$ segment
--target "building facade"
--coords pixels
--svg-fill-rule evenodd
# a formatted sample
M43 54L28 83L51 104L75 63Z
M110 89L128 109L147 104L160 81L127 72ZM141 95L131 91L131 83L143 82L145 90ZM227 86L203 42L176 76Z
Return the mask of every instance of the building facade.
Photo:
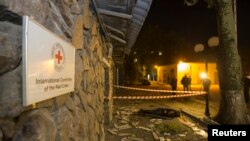
M211 62L207 63L207 74L206 71L206 64L203 62L181 62L178 64L172 64L168 65L160 66L157 67L157 81L169 84L171 78L177 78L177 84L180 85L182 77L186 75L189 77L191 77L191 84L194 85L198 85L202 83L202 79L203 77L207 77L211 80L211 84L218 84L218 73L216 63Z

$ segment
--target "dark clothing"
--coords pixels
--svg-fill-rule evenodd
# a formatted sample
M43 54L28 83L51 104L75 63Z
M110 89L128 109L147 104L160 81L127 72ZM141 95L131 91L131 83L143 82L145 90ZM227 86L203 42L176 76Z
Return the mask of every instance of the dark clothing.
M184 91L188 91L188 81L189 81L187 76L185 75L181 80L181 84L183 85Z
M191 90L191 80L192 80L190 76L187 78L187 84L188 82L187 86L188 84L188 90L192 91Z
M163 118L176 117L180 117L180 112L169 108L156 108L158 109L148 110L140 109L138 112L139 115L146 115L155 117L159 118Z
M250 83L250 79L249 79L246 77L243 78L244 88L244 92L245 102L248 103L249 101L249 89Z
M177 79L175 78L171 78L170 83L170 84L172 88L172 90L177 90ZM175 92L172 94L177 94Z

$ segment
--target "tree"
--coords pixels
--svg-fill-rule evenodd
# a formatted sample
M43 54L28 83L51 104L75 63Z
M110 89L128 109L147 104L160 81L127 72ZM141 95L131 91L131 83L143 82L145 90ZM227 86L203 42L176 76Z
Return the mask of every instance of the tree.
M236 33L234 16L232 0L206 0L209 7L215 6L217 17L218 30L220 41L220 45L218 51L218 55L220 58L218 61L219 80L221 96L220 106L218 114L215 119L220 123L225 124L245 124L250 123L250 120L247 113L247 110L243 95L242 74L240 57L238 53L236 42ZM199 0L185 0L186 4L189 6L196 4Z
M217 12L217 18L220 42L220 46L218 52L219 57L220 55L220 60L218 60L219 80L221 95L221 99L220 106L218 114L216 118L218 122L225 124L244 124L249 123L249 118L247 114L247 110L243 95L242 76L241 64L236 43L235 29L234 22L235 24L233 13L232 0L216 0L214 4Z

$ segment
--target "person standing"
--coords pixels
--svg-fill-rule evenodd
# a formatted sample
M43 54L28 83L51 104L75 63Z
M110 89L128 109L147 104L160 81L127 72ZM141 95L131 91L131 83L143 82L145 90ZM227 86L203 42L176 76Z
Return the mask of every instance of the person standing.
M187 83L188 87L188 90L191 91L191 83L192 79L190 75L187 77L187 81L188 85Z
M188 79L187 75L186 75L182 77L181 82L181 83L183 86L184 91L188 91Z
M175 78L171 78L170 82L171 88L173 91L176 91L177 89L177 79ZM174 93L172 94L176 94L176 92L172 92Z

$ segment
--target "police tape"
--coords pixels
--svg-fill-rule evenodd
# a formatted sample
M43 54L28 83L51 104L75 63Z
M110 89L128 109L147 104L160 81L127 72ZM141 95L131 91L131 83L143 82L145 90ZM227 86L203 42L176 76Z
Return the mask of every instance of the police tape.
M187 97L194 96L203 95L206 93L199 93L195 94L188 94L172 95L156 96L113 96L113 99L167 99L174 98Z
M149 95L145 96L113 96L113 99L168 99L173 98L188 97L201 95L205 95L207 93L204 91L181 91L167 90L163 90L149 89L137 88L133 87L121 86L114 85L115 88L119 88L133 90L144 91L153 92L170 93L174 93L174 95L170 95L154 96L147 96ZM180 94L177 94L178 93Z
M113 85L113 87L118 88L133 90L143 91L154 92L169 93L179 93L184 94L182 93L187 94L196 94L203 95L207 93L204 91L183 91L169 90L164 90L150 89L137 88L133 87L121 86Z

